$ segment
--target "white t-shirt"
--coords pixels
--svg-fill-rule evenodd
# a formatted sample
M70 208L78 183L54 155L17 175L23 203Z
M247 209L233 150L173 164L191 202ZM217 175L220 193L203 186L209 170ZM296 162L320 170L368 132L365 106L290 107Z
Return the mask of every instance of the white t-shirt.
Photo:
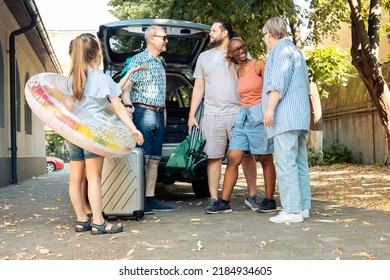
M204 109L204 115L218 115L235 114L238 112L240 105L240 98L237 92L238 82L236 71L236 66L234 65L229 66L228 62L225 59L226 51L222 52L214 48L200 54L196 66L194 74L194 78L203 78L205 82Z

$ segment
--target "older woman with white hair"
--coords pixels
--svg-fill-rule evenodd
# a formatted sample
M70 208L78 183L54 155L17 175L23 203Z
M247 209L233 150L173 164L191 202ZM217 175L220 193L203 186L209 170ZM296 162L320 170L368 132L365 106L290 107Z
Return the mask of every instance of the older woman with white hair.
M307 155L306 134L309 129L310 121L309 85L307 65L304 57L300 51L287 36L287 26L282 18L275 17L268 20L262 30L262 37L269 51L264 72L263 99L262 105L264 110L264 124L269 138L273 138L275 155L276 170L282 210L278 215L270 218L271 223L301 222L308 217L311 206L311 198L310 179Z

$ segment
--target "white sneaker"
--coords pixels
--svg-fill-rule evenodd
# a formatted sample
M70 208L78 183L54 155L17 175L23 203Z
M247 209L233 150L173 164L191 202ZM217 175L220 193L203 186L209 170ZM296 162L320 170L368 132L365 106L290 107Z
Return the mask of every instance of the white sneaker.
M304 219L309 218L310 218L310 214L309 209L304 209L302 212L303 218L306 218Z
M301 213L296 214L294 213L287 213L286 211L282 210L278 215L273 217L269 218L269 221L273 223L294 223L303 222L303 214Z

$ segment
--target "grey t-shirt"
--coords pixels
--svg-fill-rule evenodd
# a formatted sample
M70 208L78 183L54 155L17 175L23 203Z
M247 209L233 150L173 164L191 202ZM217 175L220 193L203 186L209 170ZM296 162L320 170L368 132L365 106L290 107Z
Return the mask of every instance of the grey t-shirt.
M229 66L228 62L225 59L226 53L213 48L200 54L196 66L194 74L194 78L203 78L205 82L204 109L204 114L209 115L219 115L234 114L238 112L240 105L240 98L237 92L238 80L236 72L236 66L234 65Z

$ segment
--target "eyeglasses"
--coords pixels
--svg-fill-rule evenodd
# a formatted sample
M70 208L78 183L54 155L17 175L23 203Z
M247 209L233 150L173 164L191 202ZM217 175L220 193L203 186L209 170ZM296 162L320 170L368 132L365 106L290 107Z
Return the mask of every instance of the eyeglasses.
M163 41L167 41L167 36L165 35L152 35L155 37L159 37L163 39Z
M265 31L267 32L262 33L262 38L264 41L264 36L270 31Z
M246 51L247 49L247 48L246 44L244 44L240 46L229 51L232 53L237 54L238 54L240 50Z

